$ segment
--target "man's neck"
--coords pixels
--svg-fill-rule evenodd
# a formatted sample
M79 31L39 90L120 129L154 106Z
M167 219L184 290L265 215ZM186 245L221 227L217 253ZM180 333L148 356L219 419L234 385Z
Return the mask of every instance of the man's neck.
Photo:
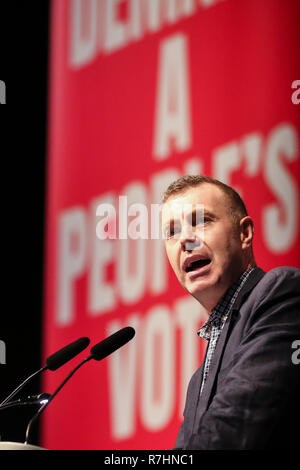
M256 267L256 262L248 262L246 267L241 270L238 275L234 277L231 281L229 285L222 286L218 287L213 287L214 291L210 294L208 292L206 296L203 295L201 299L197 299L207 314L207 316L210 316L213 310L231 286L235 284L245 272L252 268Z

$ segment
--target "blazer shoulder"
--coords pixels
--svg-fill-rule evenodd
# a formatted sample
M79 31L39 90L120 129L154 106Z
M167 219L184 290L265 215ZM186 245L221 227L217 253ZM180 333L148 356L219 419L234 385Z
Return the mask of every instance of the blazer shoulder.
M266 271L266 275L272 275L278 277L300 277L300 269L295 267L289 266L282 266L274 268L273 269L267 272Z
M288 296L291 298L299 298L300 292L300 269L288 266L281 266L273 269L265 273L265 274L255 286L250 295L251 300L255 302L256 305L270 301L275 301L276 298L282 298L282 296Z
M261 288L266 286L272 290L279 288L281 286L288 286L291 288L298 287L298 290L300 290L300 269L295 267L287 266L282 266L270 270L270 271L266 272L264 276L259 283L257 287Z

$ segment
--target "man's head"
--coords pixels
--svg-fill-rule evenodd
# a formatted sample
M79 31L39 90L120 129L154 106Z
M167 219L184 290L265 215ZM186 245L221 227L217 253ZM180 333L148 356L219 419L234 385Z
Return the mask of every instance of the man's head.
M165 238L166 251L171 265L180 283L192 295L209 311L214 307L232 283L236 281L243 272L251 266L255 265L252 249L252 242L254 229L252 219L248 216L246 208L238 193L230 187L217 180L204 176L184 176L170 185L164 194L163 199L162 221Z

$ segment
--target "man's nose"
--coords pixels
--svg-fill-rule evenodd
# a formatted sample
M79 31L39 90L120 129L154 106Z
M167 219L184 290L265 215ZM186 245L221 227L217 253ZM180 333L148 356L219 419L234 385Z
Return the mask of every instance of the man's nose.
M183 251L192 251L198 247L199 247L200 243L201 242L196 233L196 230L191 226L187 224L182 227L180 239L181 247Z

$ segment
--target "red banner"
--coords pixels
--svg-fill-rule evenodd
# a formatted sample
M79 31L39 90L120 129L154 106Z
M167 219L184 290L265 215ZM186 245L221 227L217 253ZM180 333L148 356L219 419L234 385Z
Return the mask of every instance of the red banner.
M43 416L42 445L50 449L167 449L173 446L181 420L188 380L202 361L206 344L195 334L206 318L200 305L182 289L168 265L162 239L154 236L152 207L158 203L168 184L182 174L204 173L233 186L240 192L255 223L254 250L257 264L265 270L282 265L300 266L299 195L300 184L299 169L299 31L300 5L297 0L119 0L54 0L52 5L49 116L45 280L44 357L81 336L89 336L92 346L123 326L134 326L136 334L133 340L101 362L90 361L77 372L48 407ZM89 354L88 350L58 370L44 375L43 391L51 393L79 361ZM97 235L97 225L101 220L99 208L115 207L117 227L109 226L116 236L103 239ZM144 225L145 235L136 238L125 236L131 224L139 224L130 208L135 204L146 207L149 224ZM125 213L125 234L119 230Z

